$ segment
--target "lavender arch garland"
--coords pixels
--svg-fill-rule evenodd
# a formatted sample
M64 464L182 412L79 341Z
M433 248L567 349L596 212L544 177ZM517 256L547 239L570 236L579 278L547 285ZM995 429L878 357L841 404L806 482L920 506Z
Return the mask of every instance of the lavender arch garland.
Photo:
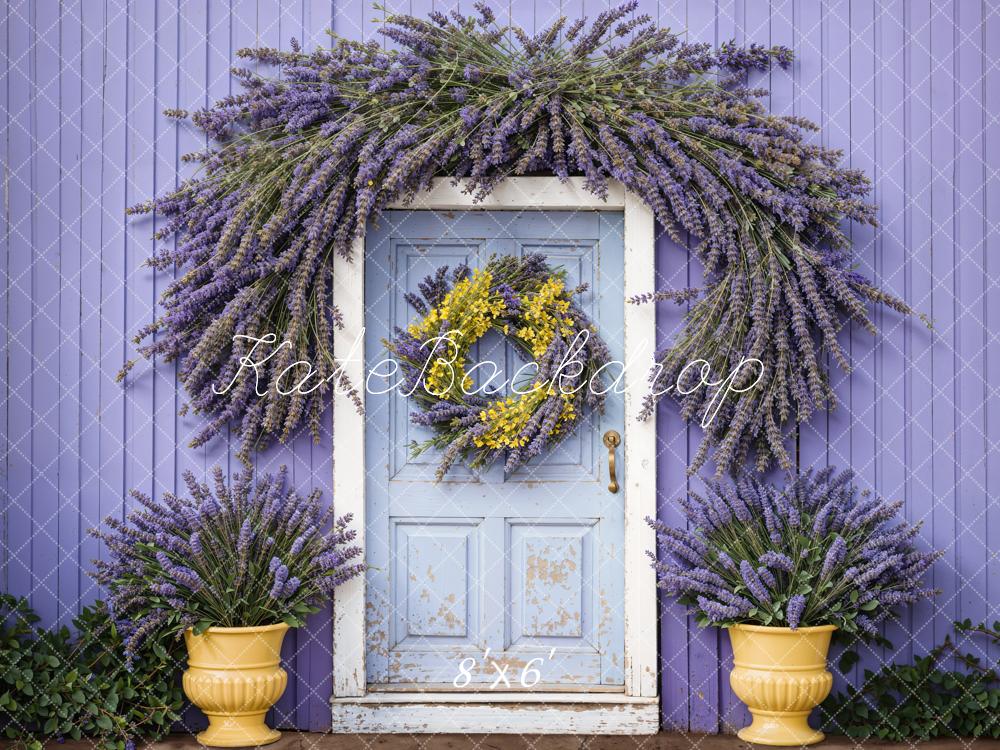
M867 303L880 303L908 315L911 308L851 270L851 245L839 226L844 219L875 225L875 207L866 202L870 183L859 171L839 167L840 153L809 142L805 135L816 127L802 118L770 115L756 99L767 91L746 88L746 72L792 63L789 49L686 43L640 14L634 1L600 13L594 21L561 19L536 35L498 24L490 8L478 2L476 17L431 13L428 20L388 13L380 30L395 48L334 38L331 47L314 51L240 50L241 57L280 69L280 80L245 69L233 70L245 90L193 114L192 122L222 146L184 157L202 164L198 174L171 193L130 209L131 213L155 212L167 220L155 238L175 240L147 261L154 269L184 271L161 296L163 314L135 337L141 356L175 360L192 407L210 418L190 444L199 446L235 420L243 443L241 457L308 424L316 437L331 382L308 394L259 398L251 376L221 394L212 385L231 381L255 338L271 333L290 343L265 365L268 388L293 361L309 360L323 379L338 377L331 340L341 318L331 294L334 254L350 257L352 241L390 203L411 200L441 174L463 179L467 190L481 199L509 174L584 175L587 189L604 196L611 178L643 198L675 242L694 237L690 249L704 263L706 284L697 289L659 291L629 301L635 303L667 299L689 305L684 327L670 347L658 353L650 393L663 392L693 359L704 359L719 373L749 357L761 360L764 374L756 387L729 399L709 426L690 470L703 466L711 447L718 473L737 468L754 452L758 469L793 463L782 442L794 424L835 403L821 351L849 372L849 357L837 341L837 331L851 319L875 334ZM697 388L678 400L685 419L701 419L715 393ZM649 418L659 397L649 395L642 413Z

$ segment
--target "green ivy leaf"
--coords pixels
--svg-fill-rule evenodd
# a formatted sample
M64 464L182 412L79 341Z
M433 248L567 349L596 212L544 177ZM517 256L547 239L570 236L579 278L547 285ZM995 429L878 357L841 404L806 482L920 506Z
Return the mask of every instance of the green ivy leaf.
M56 734L76 740L84 738L98 748L123 748L126 738L159 738L169 730L169 722L154 723L150 707L167 706L179 709L184 701L176 676L184 645L172 638L152 639L160 648L144 647L139 653L134 674L127 673L121 660L122 640L105 606L99 603L84 609L75 621L76 636L64 627L56 631L24 630L24 623L31 619L21 614L21 620L11 616L13 610L30 613L26 602L0 594L0 681L10 687L0 693L0 720L5 721L4 735L24 747L41 747L45 739ZM123 693L129 696L128 718L119 714ZM82 670L88 675L86 680L79 679Z
M849 650L842 653L838 662L838 670L842 673L847 673L860 661L860 657L856 651Z

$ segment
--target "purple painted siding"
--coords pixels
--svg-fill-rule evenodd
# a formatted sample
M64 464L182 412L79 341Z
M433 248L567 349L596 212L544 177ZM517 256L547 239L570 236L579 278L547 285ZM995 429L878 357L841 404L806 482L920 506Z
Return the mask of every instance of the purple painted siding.
M200 474L217 462L235 470L235 446L223 440L196 451L183 447L197 423L175 415L183 400L171 367L159 364L123 392L112 380L122 361L134 354L130 334L153 317L155 298L169 280L140 267L152 248L152 222L125 222L123 207L176 184L188 171L177 158L204 141L159 115L165 107L196 108L231 91L228 69L241 46L323 43L325 27L359 38L373 36L373 10L365 0L7 1L1 13L4 197L1 218L4 350L2 424L3 587L28 596L47 622L65 622L99 593L82 571L102 550L83 533L107 514L122 515L125 491L132 486L157 493L175 488L186 468ZM875 340L854 326L841 334L857 365L852 377L834 374L841 407L803 427L797 441L800 465L853 465L864 484L905 500L907 517L925 520L924 539L947 552L933 575L942 597L913 609L889 633L897 652L872 654L846 678L857 680L864 666L924 652L948 631L950 619L1000 618L1000 512L996 452L1000 407L993 381L1000 372L1000 246L995 217L1000 214L1000 124L985 103L1000 91L1000 13L994 4L940 0L857 2L798 0L642 0L643 10L693 40L785 43L800 55L792 72L769 75L772 110L806 116L824 126L822 138L874 178L883 229L852 229L862 269L935 320L935 333L883 310L876 313L883 334ZM743 711L728 689L729 644L714 631L698 631L678 606L664 602L661 630L663 715L665 726L703 731L727 730L743 721ZM292 685L276 711L282 724L322 730L327 723L331 668L329 612L288 640ZM673 499L695 482L683 473L699 437L685 430L674 410L664 407L658 417L660 517L678 522ZM305 436L258 459L261 469L288 463L296 484L330 488L333 458L329 436L316 446ZM536 0L508 3L505 13L529 29L541 28L557 14L596 13L606 2ZM656 246L660 283L669 288L696 282L701 269L664 237ZM680 311L666 305L659 312L660 337L667 339L680 323ZM418 13L447 4L434 0L393 4Z

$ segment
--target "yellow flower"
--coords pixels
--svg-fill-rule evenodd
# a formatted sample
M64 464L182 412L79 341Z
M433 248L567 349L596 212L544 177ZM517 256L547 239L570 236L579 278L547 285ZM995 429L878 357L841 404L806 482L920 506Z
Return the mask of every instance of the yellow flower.
M545 397L544 389L533 389L522 395L515 395L494 403L489 409L484 409L479 415L482 422L490 425L489 430L482 435L474 438L474 444L478 447L486 447L496 450L524 447L528 439L520 434Z
M536 358L541 357L548 348L557 332L566 337L573 336L572 319L565 315L570 307L570 299L561 280L557 277L551 277L542 284L537 291L526 300L522 317L525 323L517 332L518 336Z
M555 435L569 428L576 419L578 415L573 400L573 394L569 393L563 393L559 395L563 401L563 409L560 416L549 435Z
M428 342L440 336L446 321L450 345L440 349L444 361L436 361L428 370L425 380L425 388L435 396L459 402L474 383L465 371L468 351L472 344L484 335L507 310L501 295L492 292L492 273L476 269L470 276L456 283L440 302L421 321L411 324L408 329L410 334L419 340Z
M507 312L503 297L492 291L493 276L489 271L474 270L470 276L456 283L443 299L420 320L411 324L408 329L411 335L426 342L447 334L449 345L438 349L441 355L427 369L424 385L428 392L440 398L460 402L473 385L472 378L465 371L469 348L492 327L497 326ZM572 299L560 278L550 277L536 291L521 297L521 312L514 327L505 321L499 328L506 335L513 335L537 358L543 356L557 334L569 338L574 334L574 321L568 314ZM533 388L527 393L517 394L495 402L478 413L480 421L488 426L486 432L473 439L475 447L497 450L522 448L528 440L522 433L542 403L554 393L551 388ZM556 435L568 430L578 417L573 394L560 394L564 406L548 435Z

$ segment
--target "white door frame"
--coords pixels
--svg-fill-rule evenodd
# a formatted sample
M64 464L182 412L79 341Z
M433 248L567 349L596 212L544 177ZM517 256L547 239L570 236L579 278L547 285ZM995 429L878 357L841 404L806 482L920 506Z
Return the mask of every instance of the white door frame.
M657 669L657 601L654 572L645 553L655 548L655 534L643 519L656 516L656 444L655 419L637 420L648 385L647 377L655 345L655 305L625 304L624 316L626 353L624 447L626 468L624 484L625 546L624 693L493 693L437 693L367 692L365 660L365 576L356 577L335 590L333 605L333 731L388 732L651 733L658 730ZM575 177L564 183L553 177L513 177L505 180L479 203L443 177L408 204L389 208L440 210L620 210L624 212L624 297L650 291L654 284L654 218L645 203L616 182L610 182L606 201L585 189L583 178ZM352 513L359 544L365 546L365 418L338 392L333 412L334 498L338 513ZM354 240L351 262L336 255L334 270L334 297L343 316L343 330L335 333L334 354L364 399L364 237Z

